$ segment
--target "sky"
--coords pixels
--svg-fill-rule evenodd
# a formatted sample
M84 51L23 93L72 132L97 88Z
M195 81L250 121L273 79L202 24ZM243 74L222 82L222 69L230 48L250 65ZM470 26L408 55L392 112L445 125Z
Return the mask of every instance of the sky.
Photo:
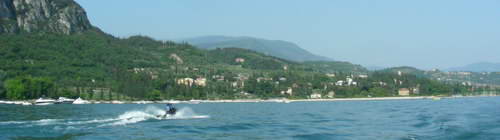
M163 40L171 40L211 35L240 36L248 36L276 40L283 40L292 42L313 53L342 61L346 61L367 66L389 67L398 66L411 66L423 69L437 68L442 69L480 62L500 63L500 0L415 0L411 1L403 0L149 0L145 1L131 0L75 0L86 10L91 23L106 32L119 37L125 37L133 35L144 35Z

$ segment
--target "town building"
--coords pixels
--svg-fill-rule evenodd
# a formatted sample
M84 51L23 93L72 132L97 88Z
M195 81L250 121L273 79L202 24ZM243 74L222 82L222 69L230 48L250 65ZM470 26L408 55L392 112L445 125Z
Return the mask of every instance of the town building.
M400 88L398 92L399 96L409 96L410 94L410 90L407 88L401 88L401 90Z
M322 95L318 93L314 93L310 95L310 98L313 99L321 99L322 97Z

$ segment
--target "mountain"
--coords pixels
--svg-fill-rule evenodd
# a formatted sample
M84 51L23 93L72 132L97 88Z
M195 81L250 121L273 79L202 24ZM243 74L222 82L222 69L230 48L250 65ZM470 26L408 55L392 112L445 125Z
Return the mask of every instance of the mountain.
M472 71L463 69L455 71L449 71L449 72L437 70L432 70L428 71L420 70L413 67L404 66L398 67L389 68L377 71L378 72L388 72L396 74L408 74L415 75L420 77L424 77L435 80L448 83L452 83L466 85L477 85L482 86L486 85L498 87L500 86L500 72L484 72L486 71L476 72Z
M72 0L0 0L0 33L23 33L21 32L29 33L44 32L68 34L79 33L91 29L92 27L83 8L79 4Z
M375 66L371 65L373 66L365 66L368 70L372 71L376 71L385 69L387 67Z
M309 61L307 62L303 62L304 66L308 68L306 69L311 69L318 72L327 73L334 73L339 72L348 73L365 74L369 72L367 69L360 65L353 64L348 62L334 61Z
M457 67L446 69L446 71L460 71L477 72L500 72L500 63L494 63L484 62L480 62L482 63L477 63L466 65L461 67Z
M391 73L378 73L370 75L365 68L347 62L319 61L295 62L244 48L232 48L236 46L252 48L258 47L267 54L275 53L291 57L297 57L301 60L321 59L296 46L292 43L244 37L233 38L223 37L200 39L197 43L230 47L206 50L198 48L187 43L176 43L172 41L158 41L146 36L134 36L127 38L118 38L105 33L90 24L83 9L72 0L0 0L1 22L2 31L0 35L0 99L19 100L34 99L45 96L51 98L64 97L83 98L93 100L155 100L178 99L183 100L200 99L283 98L309 98L312 93L326 94L335 92L335 97L370 97L397 96L399 88L421 87L419 95L454 94L467 90L451 90L452 86L407 74L397 76ZM400 84L392 82L395 78L411 82ZM340 81L342 86L335 85ZM348 79L355 80L345 83ZM370 76L356 76L361 74ZM386 84L373 84L382 82Z
M301 48L297 45L293 43L284 41L276 40L271 40L249 37L238 37L216 36L205 36L203 37L199 37L182 40L200 48L206 49L225 48L242 48L256 51L264 54L273 56L289 60L298 62L309 61L331 61L332 59L325 57L316 55L309 52Z

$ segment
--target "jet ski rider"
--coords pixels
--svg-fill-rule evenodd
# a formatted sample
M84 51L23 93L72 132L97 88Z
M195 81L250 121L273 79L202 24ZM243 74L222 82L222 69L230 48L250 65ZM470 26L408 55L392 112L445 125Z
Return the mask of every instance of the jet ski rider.
M165 115L163 116L171 115L175 115L176 111L176 109L171 103L167 103L165 109Z

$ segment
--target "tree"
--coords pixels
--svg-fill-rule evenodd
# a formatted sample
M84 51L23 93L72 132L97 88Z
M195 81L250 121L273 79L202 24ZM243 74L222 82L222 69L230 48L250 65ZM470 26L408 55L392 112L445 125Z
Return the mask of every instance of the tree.
M4 71L0 70L0 99L6 98L5 97L6 95L4 94L6 94L4 83L3 81L5 80L6 74Z
M58 96L54 94L55 88L53 81L51 79L44 77L36 77L34 78L30 76L22 76L24 77L19 77L12 79L7 80L5 83L5 87L7 91L7 99L14 100L34 99L37 98L45 96L54 97Z
M153 90L152 92L148 93L147 98L148 100L155 101L161 100L161 92L158 90Z
M22 82L21 79L10 79L5 82L5 86L7 90L7 94L6 95L7 99L12 100L20 100L25 99L24 93L25 94L27 89L26 88Z

